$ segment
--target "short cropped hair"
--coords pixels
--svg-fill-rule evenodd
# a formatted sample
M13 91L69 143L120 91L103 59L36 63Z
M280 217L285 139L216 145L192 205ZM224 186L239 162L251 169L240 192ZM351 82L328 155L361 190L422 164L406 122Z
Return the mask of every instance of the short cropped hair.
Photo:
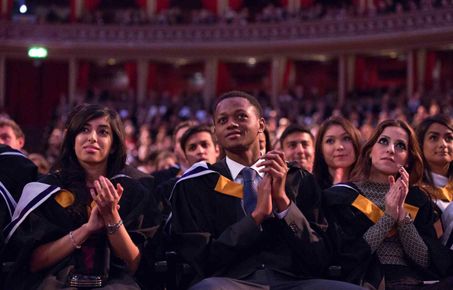
M291 125L290 125L285 129L281 135L280 140L280 144L281 148L283 148L283 144L285 139L290 135L297 132L298 133L308 133L314 145L315 141L315 139L313 135L309 129L297 124L293 124Z
M205 125L197 125L191 127L185 131L180 140L180 145L183 151L185 152L185 147L189 139L189 138L198 133L205 132L209 133L211 137L214 144L215 146L216 142L213 131L211 126Z
M19 125L13 120L5 117L0 117L0 127L11 127L17 139L18 138L25 138L25 136Z
M213 117L214 115L219 103L224 100L226 99L233 98L237 97L247 99L250 103L256 110L258 114L259 119L263 116L263 111L262 107L257 99L252 95L242 91L230 91L221 95L216 101L213 108Z

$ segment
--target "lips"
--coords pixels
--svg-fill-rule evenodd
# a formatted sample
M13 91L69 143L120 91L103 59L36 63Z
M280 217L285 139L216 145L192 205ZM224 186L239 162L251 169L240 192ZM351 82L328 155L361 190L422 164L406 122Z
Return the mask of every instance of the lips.
M231 132L226 135L226 138L234 137L238 137L242 134L241 133L240 131L233 131L235 132Z
M98 147L92 146L85 146L84 149L85 151L90 152L96 152L100 150Z
M337 158L344 158L348 156L349 155L343 154L341 155L335 155L332 157Z
M395 162L393 158L382 158L381 160L385 161L394 162Z

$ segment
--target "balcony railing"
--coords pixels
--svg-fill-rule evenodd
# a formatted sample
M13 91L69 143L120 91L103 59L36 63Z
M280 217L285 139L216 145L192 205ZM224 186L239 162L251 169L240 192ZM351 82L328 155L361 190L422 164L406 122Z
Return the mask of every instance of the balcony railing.
M367 42L374 45L382 41L391 41L395 46L404 45L406 40L412 40L413 44L422 41L445 44L453 43L453 8L447 8L392 15L336 20L325 19L307 22L287 22L272 24L250 24L242 26L228 25L220 25L202 26L198 25L178 26L130 26L67 24L52 25L48 24L6 23L0 24L0 47L4 52L9 47L23 46L38 42L61 48L81 47L93 49L105 47L135 50L155 48L160 49L165 48L177 50L184 50L202 47L230 48L243 47L266 50L273 47L287 47L297 49L321 44L328 45L334 43L348 43Z

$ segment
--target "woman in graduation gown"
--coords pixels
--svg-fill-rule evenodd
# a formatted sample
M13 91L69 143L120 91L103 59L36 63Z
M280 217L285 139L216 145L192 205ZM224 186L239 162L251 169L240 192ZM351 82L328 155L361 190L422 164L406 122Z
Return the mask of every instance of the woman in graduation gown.
M318 132L315 143L315 155L313 169L313 174L323 190L337 183L348 181L350 177L350 174L356 163L360 151L361 143L360 132L353 126L351 122L344 118L339 116L332 117L324 121L321 125Z
M141 257L139 246L134 241L131 232L138 227L146 200L146 191L139 182L122 174L126 157L123 126L117 113L111 109L95 105L81 105L72 112L68 120L59 163L56 172L26 186L11 223L5 229L10 243L22 246L23 250L7 282L5 289L60 289L68 287L103 287L107 289L140 289L132 274L137 270Z
M445 272L448 267L448 259L445 259L446 250L437 239L433 224L434 213L432 205L427 195L415 186L422 176L423 168L421 154L415 134L412 129L406 122L398 120L387 120L380 123L362 150L352 177L353 182L337 184L325 191L325 202L329 213L330 227L336 249L335 264L341 266L343 279L362 285L369 289L424 289L424 287L443 287L443 285L429 286L423 285L428 280L438 280Z
M424 175L420 186L432 199L435 204L436 212L441 217L436 224L436 228L443 244L449 249L453 249L453 237L452 233L453 225L453 206L451 206L453 198L453 168L452 164L453 158L453 125L450 117L442 115L428 117L418 125L416 132L423 153L424 165Z

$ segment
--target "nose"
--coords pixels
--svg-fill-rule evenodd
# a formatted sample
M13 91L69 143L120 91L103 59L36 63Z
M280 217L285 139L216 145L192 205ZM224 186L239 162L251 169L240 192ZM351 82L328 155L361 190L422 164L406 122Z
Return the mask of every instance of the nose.
M89 135L88 137L88 141L93 143L97 141L97 134L95 130L92 130Z
M336 147L337 151L338 149L339 151L344 150L344 146L342 142L338 142Z
M196 151L197 155L203 155L205 152L206 151L204 147L203 149L203 146L197 146Z
M395 151L395 146L392 144L390 144L387 148L387 152L392 153L396 152Z
M299 153L303 153L303 148L302 144L298 143L300 144L297 144L296 148L296 152Z

